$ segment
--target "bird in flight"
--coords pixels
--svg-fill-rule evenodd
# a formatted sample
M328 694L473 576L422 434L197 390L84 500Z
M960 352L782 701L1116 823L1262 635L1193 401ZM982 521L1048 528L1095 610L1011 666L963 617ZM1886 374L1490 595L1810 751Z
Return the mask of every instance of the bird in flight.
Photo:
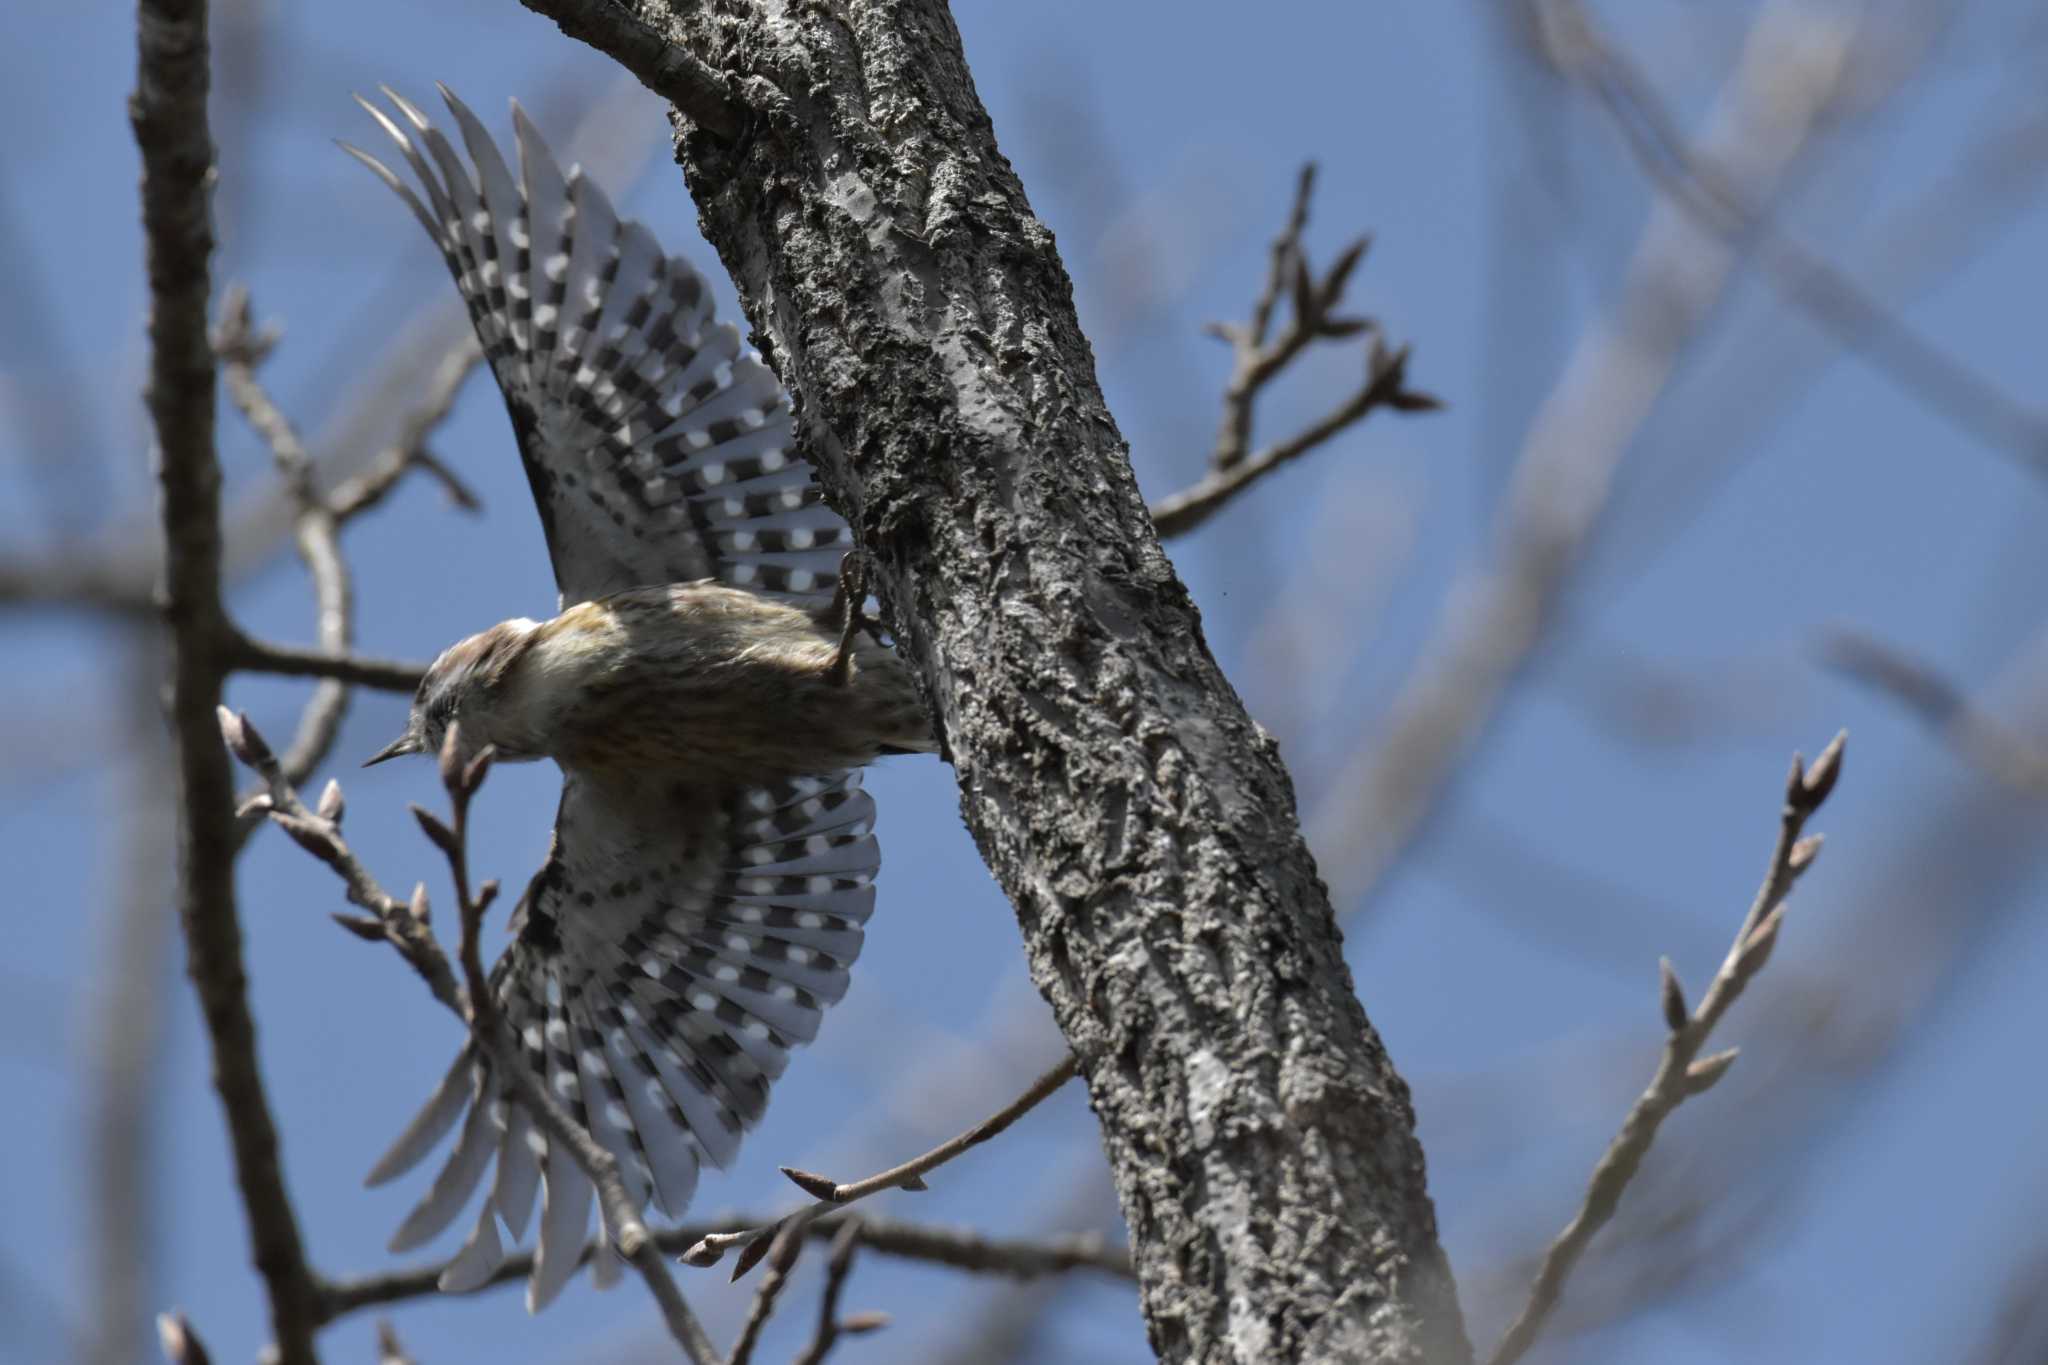
M872 908L879 853L859 766L882 754L937 749L910 672L884 643L847 625L863 594L839 577L851 538L796 449L788 395L731 324L715 322L706 282L573 168L565 175L515 102L516 177L477 117L442 88L469 160L410 102L386 88L394 113L363 100L419 183L344 143L406 203L444 255L505 400L561 593L553 620L510 620L448 648L421 681L404 734L370 761L438 749L452 723L465 749L491 744L503 759L555 759L565 779L550 852L512 916L513 942L492 970L492 989L536 1079L617 1159L634 1200L680 1217L706 1164L722 1168L763 1112L770 1084L844 991ZM537 1312L576 1269L590 1222L592 1185L567 1152L555 1151L471 1045L368 1179L378 1185L414 1167L459 1123L451 1154L390 1245L407 1250L446 1229L494 1169L477 1223L440 1282L455 1292L483 1284L505 1257L499 1227L521 1241L539 1192L542 1210L527 1306ZM599 1283L621 1268L600 1217Z

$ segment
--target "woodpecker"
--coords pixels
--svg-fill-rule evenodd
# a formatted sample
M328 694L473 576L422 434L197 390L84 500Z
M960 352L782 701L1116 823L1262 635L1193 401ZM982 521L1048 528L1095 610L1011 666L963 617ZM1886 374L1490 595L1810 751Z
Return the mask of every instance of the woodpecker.
M385 87L394 114L357 97L394 143L418 187L363 150L343 144L405 202L444 255L506 404L561 593L553 620L511 619L449 647L421 681L404 733L369 761L437 750L452 722L464 747L559 764L564 782L550 853L512 915L513 942L492 970L492 989L535 1077L616 1158L635 1201L679 1218L705 1165L724 1167L761 1112L792 1047L814 1038L824 1008L842 997L872 909L879 851L859 768L884 753L936 751L910 670L871 632L852 629L864 592L840 574L852 539L795 447L789 400L772 371L713 310L705 281L573 168L564 174L515 101L516 177L477 117L442 86L469 160L412 103ZM593 1190L575 1161L552 1147L472 1047L465 1047L425 1107L369 1175L373 1186L413 1168L460 1122L451 1155L390 1244L398 1252L447 1228L495 1165L477 1224L440 1279L451 1292L481 1286L505 1257L499 1228L522 1240L539 1189L542 1209L527 1307L538 1312L573 1275L588 1230ZM611 1231L600 1216L599 1284L619 1274Z

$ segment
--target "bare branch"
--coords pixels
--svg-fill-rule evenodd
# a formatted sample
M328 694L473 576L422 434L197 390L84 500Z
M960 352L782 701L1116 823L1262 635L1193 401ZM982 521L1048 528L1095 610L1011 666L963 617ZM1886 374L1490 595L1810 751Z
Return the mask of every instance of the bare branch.
M1822 655L1831 667L1904 705L1964 760L2013 791L2032 796L2048 794L2048 748L1991 715L1928 664L1876 638L1851 631L1839 631L1823 642Z
M1364 744L1330 781L1330 795L1307 823L1335 899L1357 908L1407 850L1505 699L1510 685L1545 638L1583 549L1607 508L1617 473L1686 352L1736 277L1737 254L1670 206L1654 211L1629 262L1626 281L1609 316L1589 330L1531 423L1511 481L1488 564L1457 588L1392 706L1383 733ZM1702 148L1750 198L1764 201L1796 161L1841 95L1838 73L1785 69L1789 58L1775 44L1751 43L1745 65L1734 74Z
M177 806L182 810L178 897L190 976L200 1000L256 1265L265 1283L279 1359L284 1365L311 1365L318 1290L305 1259L255 1049L233 884L234 835L232 777L216 736L214 712L221 698L229 633L221 606L220 474L214 430L215 367L207 330L212 234L208 196L214 170L206 107L210 80L206 0L141 0L138 15L138 69L130 116L143 165L142 201L150 293L150 374L146 398L155 430L165 548L162 609L171 644L170 715L178 756Z
M603 0L520 0L525 7L554 21L569 36L604 52L695 123L724 141L733 141L757 114L733 94L724 79L680 46L674 44L627 9ZM749 96L767 98L773 90L749 89Z
M411 694L428 667L423 663L324 653L318 650L270 643L238 636L229 644L232 666L238 670L293 676L325 678L370 687L378 690Z
M804 1231L800 1225L786 1224L776 1236L766 1258L766 1268L729 1359L729 1365L748 1365L763 1329L797 1260L804 1241Z
M1806 821L1823 805L1839 777L1846 733L1838 735L1808 769L1796 754L1786 785L1778 835L1767 874L1713 982L1690 1017L1683 1013L1683 994L1667 959L1662 965L1662 1001L1668 1033L1659 1067L1594 1170L1580 1210L1546 1252L1528 1302L1491 1357L1491 1365L1511 1365L1528 1351L1559 1301L1566 1279L1594 1236L1612 1218L1622 1196L1648 1152L1663 1121L1688 1098L1706 1091L1725 1074L1737 1055L1731 1050L1702 1058L1700 1051L1725 1012L1770 959L1791 889L1817 856L1819 839L1803 835Z
M262 814L329 867L344 881L348 901L370 912L378 932L417 971L437 1000L466 1018L466 1007L455 977L428 924L423 886L409 902L389 894L348 846L339 829L343 810L338 783L332 783L318 810L306 806L263 739L246 717L222 707L217 718L229 750L263 779L267 794L249 807Z
M351 577L339 547L337 519L315 491L312 460L295 428L258 380L256 370L276 344L276 330L255 328L248 291L239 285L229 288L214 337L232 403L269 447L294 506L293 539L313 582L316 608L316 632L324 652L345 656L353 642L354 601ZM324 680L304 707L293 742L280 762L284 774L293 785L305 781L329 755L351 701L347 685L337 679ZM257 816L240 817L238 836L245 841L261 821Z
M1193 530L1244 489L1278 467L1316 448L1381 406L1401 411L1431 411L1439 405L1433 397L1405 388L1405 370L1409 355L1407 348L1387 353L1374 344L1364 385L1329 414L1285 442L1264 448L1246 459L1212 471L1193 486L1159 500L1151 508L1157 533L1165 539Z
M676 1287L621 1178L617 1162L533 1078L496 1007L480 952L481 919L498 892L493 880L471 887L467 855L468 806L491 766L489 747L465 763L461 758L459 727L451 726L441 754L441 775L453 809L448 824L415 807L415 814L446 857L457 897L461 934L459 950L464 986L458 987L447 958L430 930L424 886L406 903L384 891L341 839L339 786L332 783L319 811L309 810L284 778L276 759L248 719L222 707L218 722L230 751L264 777L268 790L261 807L273 822L345 880L350 901L372 911L372 921L343 920L343 926L365 937L383 936L417 970L436 998L466 1020L475 1044L513 1100L525 1108L537 1125L589 1175L600 1199L602 1217L611 1242L647 1283L675 1340L696 1365L715 1365L720 1357Z
M838 1309L844 1286L861 1239L861 1226L858 1219L845 1223L833 1241L825 1284L822 1290L818 1322L811 1342L795 1359L794 1365L822 1365L841 1334L871 1331L885 1325L889 1319L882 1315L862 1315L859 1321L840 1319Z
M466 332L460 342L448 351L436 367L426 398L401 422L399 435L364 471L334 488L326 500L338 521L345 523L379 504L410 470L419 469L439 481L452 504L467 512L480 511L481 501L456 474L431 453L426 443L450 414L463 384L482 361L482 352L473 334Z
M1245 324L1212 323L1207 330L1233 347L1234 364L1224 392L1224 411L1207 475L1194 486L1160 500L1150 508L1155 529L1162 538L1187 533L1202 524L1236 494L1284 464L1321 445L1380 406L1410 413L1438 408L1435 398L1405 388L1406 348L1388 352L1370 320L1340 317L1331 313L1370 242L1362 237L1350 245L1319 282L1311 275L1301 240L1314 184L1315 166L1303 166L1286 226L1273 242L1267 282ZM1263 389L1315 340L1347 337L1373 333L1362 386L1329 414L1290 439L1252 453L1251 438L1256 403ZM1282 292L1289 294L1292 312L1288 328L1268 343L1272 317Z
M731 1275L736 1280L769 1249L770 1241L792 1226L801 1228L828 1211L888 1189L921 1190L926 1188L921 1176L1002 1132L1078 1074L1079 1061L1071 1054L1036 1080L1022 1095L992 1116L916 1158L859 1181L844 1183L787 1167L782 1169L798 1186L817 1197L819 1202L790 1214L767 1227L708 1234L683 1254L685 1262L702 1267L714 1265L733 1246L744 1246Z
M1127 1251L1092 1235L1039 1239L993 1239L978 1233L862 1215L863 1245L869 1252L971 1272L1028 1280L1086 1270L1129 1281L1134 1274ZM327 1282L323 1304L322 1323L362 1310L440 1294L438 1283L445 1266L438 1264ZM656 1247L665 1255L678 1255L713 1234L751 1231L775 1220L751 1215L687 1223L655 1234ZM509 1255L483 1286L492 1287L521 1281L532 1271L532 1252ZM833 1238L854 1214L834 1211L803 1224L804 1236L815 1239ZM585 1262L598 1253L600 1243L592 1239L581 1255Z

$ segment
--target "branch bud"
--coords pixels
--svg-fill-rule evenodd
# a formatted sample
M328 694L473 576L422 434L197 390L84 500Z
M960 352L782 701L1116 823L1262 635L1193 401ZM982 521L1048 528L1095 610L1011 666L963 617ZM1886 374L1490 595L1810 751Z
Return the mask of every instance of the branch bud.
M772 1247L775 1240L764 1231L746 1243L741 1250L730 1276L730 1281L736 1281L762 1259Z
M1817 809L1825 802L1839 778L1846 741L1846 729L1836 735L1803 775L1800 808L1808 813Z
M323 790L316 808L319 816L339 826L345 813L345 798L337 779L330 779Z
M330 917L342 928L367 942L380 943L386 941L388 936L382 921L369 917L334 912Z
M1768 913L1744 943L1737 967L1744 976L1753 975L1766 964L1774 948L1785 911L1785 905L1782 901Z
M461 776L462 790L465 795L473 795L480 787L495 760L495 746L487 745L469 761Z
M839 1182L818 1174L785 1166L780 1168L783 1174L806 1193L817 1199L837 1203Z
M1699 1095L1712 1088L1726 1074L1739 1054L1739 1049L1732 1048L1691 1062L1686 1073L1686 1092L1688 1096Z
M453 830L430 811L416 804L411 804L409 808L425 834L443 854L452 859L458 855L458 846Z
M327 826L308 821L301 817L273 811L270 816L271 820L305 850L326 863L336 864L341 856L341 849Z
M1683 1031L1689 1020L1689 1011L1681 985L1669 957L1660 957L1661 1002L1665 1021L1670 1032L1675 1035Z
M447 727L442 745L438 755L439 774L444 788L452 793L459 792L462 772L459 746L460 722L451 722Z
M722 1257L722 1250L711 1243L709 1238L701 1239L683 1252L679 1258L684 1263L700 1268L705 1268L715 1265Z
M260 769L273 760L272 751L245 714L222 705L217 707L217 714L225 743L237 759L249 767Z
M160 1345L167 1360L173 1365L209 1365L210 1355L183 1311L159 1314L156 1323Z
M847 1335L861 1335L882 1329L890 1325L892 1319L888 1313L877 1310L867 1310L844 1317L837 1324L838 1332Z

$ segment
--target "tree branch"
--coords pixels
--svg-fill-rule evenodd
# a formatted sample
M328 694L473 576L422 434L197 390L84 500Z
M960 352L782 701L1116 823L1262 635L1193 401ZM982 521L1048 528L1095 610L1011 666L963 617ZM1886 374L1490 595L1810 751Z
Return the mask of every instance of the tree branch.
M137 85L129 110L143 165L142 202L150 292L150 370L146 399L155 430L165 541L163 612L171 643L170 720L178 755L177 806L181 813L178 901L191 978L199 995L256 1263L267 1290L273 1331L282 1365L311 1365L318 1298L281 1170L280 1148L257 1061L234 893L233 786L213 719L228 665L221 588L220 476L214 430L215 369L207 328L212 233L208 198L213 177L213 153L207 123L209 61L206 0L140 0Z
M336 519L344 524L381 503L407 472L416 469L437 479L452 504L469 513L481 510L481 501L460 477L431 453L426 442L451 413L464 382L482 362L482 352L472 332L467 334L447 352L437 366L426 396L405 418L395 441L379 453L368 468L334 488L326 500Z
M229 288L214 339L215 351L224 364L227 390L236 408L268 445L294 505L294 540L313 583L316 609L316 633L323 651L344 656L353 644L354 601L351 577L339 547L337 518L314 489L313 463L296 430L259 381L255 371L275 346L275 331L255 329L248 292L239 285ZM331 679L323 681L305 705L293 742L281 760L282 771L293 785L306 781L331 750L347 712L351 694L345 683ZM238 839L245 841L261 822L259 815L238 817Z
M1195 610L1161 550L1073 312L1070 281L994 137L941 0L862 3L821 22L671 0L644 0L640 10L755 103L758 121L739 145L681 128L678 147L709 239L733 276L761 344L795 394L806 448L867 552L901 648L919 673L960 782L965 820L1017 912L1034 978L1082 1065L1134 1245L1151 1342L1165 1359L1456 1361L1468 1356L1405 1089L1359 1005L1324 889L1302 839L1287 774L1206 650Z
M325 678L408 695L414 692L428 665L422 663L326 653L320 650L258 641L238 634L228 645L232 667L238 670L292 676Z
M1311 276L1302 240L1316 171L1312 162L1301 171L1287 225L1272 245L1268 280L1246 324L1210 323L1209 332L1233 346L1234 363L1224 396L1224 413L1206 477L1192 487L1158 501L1150 510L1155 529L1162 539L1192 531L1237 494L1272 471L1324 443L1380 406L1411 413L1439 408L1437 399L1405 388L1406 347L1390 352L1380 339L1376 322L1334 315L1352 273L1370 246L1366 237L1350 243L1320 282ZM1343 338L1370 333L1363 385L1328 415L1287 441L1251 453L1251 435L1257 399L1265 387L1316 340ZM1284 288L1293 308L1289 327L1276 339L1267 342L1272 316Z
M1559 1301L1566 1279L1594 1236L1607 1224L1650 1148L1663 1121L1685 1100L1706 1091L1721 1079L1738 1055L1733 1049L1702 1058L1698 1055L1722 1016L1771 957L1791 889L1819 854L1821 838L1804 836L1805 822L1824 804L1839 777L1846 734L1837 735L1808 770L1796 754L1786 785L1778 835L1767 874L1720 968L1696 1010L1687 1012L1683 991L1668 958L1661 962L1661 1008L1668 1033L1659 1067L1594 1170L1580 1210L1546 1252L1528 1302L1491 1357L1489 1365L1512 1365L1528 1351Z
M999 1239L964 1229L949 1229L860 1214L863 1247L874 1254L1023 1280L1087 1270L1126 1280L1135 1278L1128 1253L1092 1235L1042 1239ZM444 1266L437 1264L327 1282L322 1305L322 1323L362 1310L437 1295ZM747 1214L688 1223L654 1233L655 1244L664 1255L679 1256L709 1235L750 1231L772 1221ZM529 1275L534 1260L531 1251L510 1254L485 1283L486 1288L515 1283ZM828 1213L801 1225L806 1238L831 1239L856 1215L849 1211ZM593 1239L584 1249L583 1261L598 1253L599 1243Z
M2048 747L1999 720L1971 700L1930 665L1874 637L1847 630L1836 632L1822 644L1823 658L1830 667L1905 706L1960 757L2010 790L2033 797L2048 794Z
M593 1181L610 1245L641 1274L677 1343L696 1365L717 1365L719 1356L676 1286L621 1177L617 1161L532 1077L497 1007L481 957L481 919L498 892L495 880L471 887L467 857L468 806L492 764L489 747L467 762L460 761L459 727L451 726L440 756L440 772L453 809L449 824L421 808L413 808L423 828L447 859L458 902L463 988L458 988L448 961L429 928L429 906L423 885L403 904L380 887L339 836L343 805L339 783L330 782L317 811L309 811L285 779L273 753L246 718L221 707L217 721L230 750L263 777L269 790L260 807L294 840L342 875L351 901L372 911L373 920L336 919L361 938L388 940L425 980L436 998L466 1019L473 1042L513 1101L523 1107L556 1149L568 1153Z
M708 1234L683 1254L685 1262L704 1268L716 1264L726 1250L738 1244L745 1247L734 1267L731 1278L738 1279L771 1248L771 1243L792 1226L800 1228L829 1211L889 1189L920 1191L927 1188L921 1176L1001 1133L1076 1076L1080 1067L1072 1054L1035 1080L1025 1092L997 1113L916 1158L859 1181L843 1183L805 1171L782 1167L784 1174L819 1202L786 1216L767 1227Z
M822 1365L840 1336L869 1332L886 1325L888 1317L881 1314L865 1314L842 1320L837 1311L844 1287L861 1240L861 1223L856 1219L845 1224L834 1239L828 1262L826 1281L821 1293L819 1318L811 1341L795 1359L794 1365Z
M1487 563L1457 588L1389 710L1385 725L1330 780L1330 796L1309 822L1311 844L1325 851L1325 873L1339 902L1359 907L1409 849L1503 703L1508 691L1548 633L1583 550L1607 508L1616 475L1691 344L1737 276L1736 250L1694 226L1679 208L1659 206L1633 251L1622 290L1608 316L1588 329L1524 437ZM1702 147L1753 200L1767 200L1841 97L1840 72L1795 66L1776 45L1752 41L1745 64L1731 78Z
M767 1266L726 1365L749 1365L760 1335L798 1258L805 1238L801 1224L785 1222L774 1237L766 1258Z
M1848 350L1862 355L1907 392L1980 441L2015 458L2037 474L2048 473L2048 417L2029 409L1912 326L1851 276L1784 233L1712 158L1694 155L1653 86L1599 30L1579 0L1541 0L1545 54L1610 117L1646 178L1705 229L1753 251L1760 274L1785 300L1804 312ZM1845 61L1852 51L1845 41L1839 51Z
M686 50L668 43L655 29L638 19L628 7L605 0L520 0L527 9L555 21L564 34L609 55L650 90L665 99L707 132L728 142L740 135L751 114L719 75Z

